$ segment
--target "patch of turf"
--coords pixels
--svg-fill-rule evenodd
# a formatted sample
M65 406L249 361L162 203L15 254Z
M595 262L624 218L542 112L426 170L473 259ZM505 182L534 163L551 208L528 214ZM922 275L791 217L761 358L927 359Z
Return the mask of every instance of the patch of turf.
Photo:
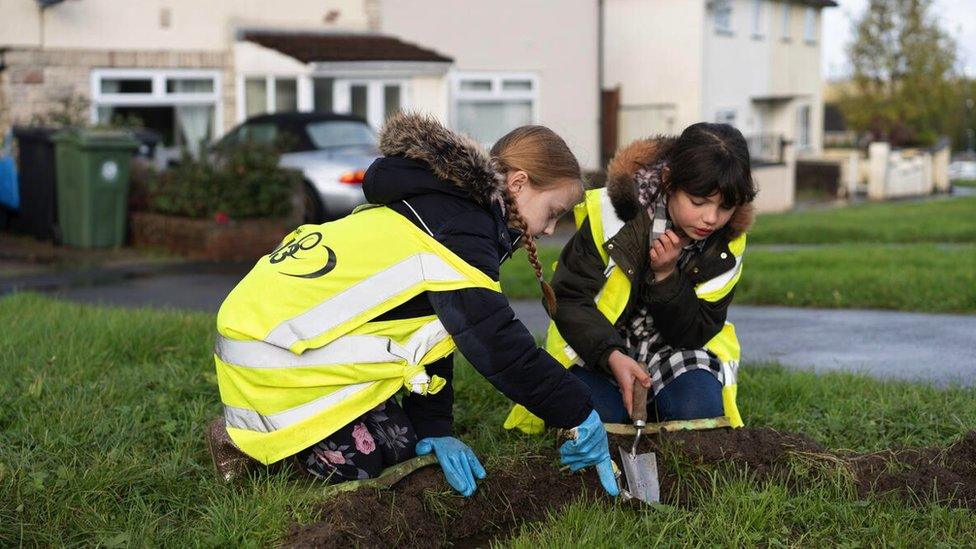
M911 311L969 313L976 310L976 244L946 245L923 243L919 244L891 245L843 244L805 248L773 250L758 248L747 249L744 261L744 268L735 299L737 303L780 305L806 307L891 309Z
M785 213L759 215L749 234L750 244L783 244L787 243L808 244L841 243L849 242L866 243L976 242L976 197L954 198L876 203Z

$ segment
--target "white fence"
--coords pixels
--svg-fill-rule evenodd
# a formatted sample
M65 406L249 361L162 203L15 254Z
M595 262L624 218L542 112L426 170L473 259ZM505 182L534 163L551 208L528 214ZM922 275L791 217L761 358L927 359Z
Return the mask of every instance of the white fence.
M848 197L864 192L870 200L883 200L901 197L928 195L937 192L948 192L950 185L948 174L950 150L947 144L931 149L913 149L893 150L887 142L874 142L869 147L867 157L857 150L851 149L840 150L836 149L824 151L824 157L837 163L841 169L841 185L846 188Z
M950 153L948 145L932 150L923 150L911 149L892 151L889 144L884 142L876 142L869 146L868 161L870 166L867 188L868 198L874 200L883 200L891 198L926 195L935 192L945 192L949 190L948 168Z

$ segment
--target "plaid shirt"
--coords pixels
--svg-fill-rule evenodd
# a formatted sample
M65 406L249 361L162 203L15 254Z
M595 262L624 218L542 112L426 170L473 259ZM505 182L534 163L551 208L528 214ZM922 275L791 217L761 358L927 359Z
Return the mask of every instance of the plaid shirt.
M654 322L646 303L638 303L637 310L619 331L627 344L629 356L640 363L645 364L652 381L653 394L656 395L670 382L689 370L704 369L714 374L719 381L724 383L722 368L716 355L705 349L675 349L668 345L654 326ZM657 189L648 176L654 173L640 170L637 177L642 203L647 204L647 212L651 219L650 240L651 244L674 226L668 215L666 194L656 193ZM694 241L683 249L678 260L678 269L683 268L691 258L700 253L704 246L705 240Z

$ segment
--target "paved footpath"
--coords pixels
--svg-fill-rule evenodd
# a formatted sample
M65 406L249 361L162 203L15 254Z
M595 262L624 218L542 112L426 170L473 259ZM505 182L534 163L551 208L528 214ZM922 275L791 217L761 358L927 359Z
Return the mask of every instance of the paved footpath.
M820 371L837 370L861 371L878 377L928 381L939 385L960 384L972 386L976 375L976 315L951 315L855 310L828 310L732 305L729 317L734 322L743 347L743 361L747 364L778 362L786 366ZM210 269L187 268L182 271L142 272L132 276L75 281L66 286L42 286L31 288L74 301L130 307L157 307L195 310L214 313L223 299L244 273L235 271L214 272ZM548 320L538 300L520 300L513 303L517 316L535 333L543 333Z
M976 315L947 315L865 310L830 310L732 305L728 319L734 323L743 349L743 362L748 365L763 362L777 362L785 366L819 371L842 370L863 372L877 377L927 381L943 386L954 384L976 385ZM544 330L548 320L539 301L519 301L514 304L518 316L537 334Z

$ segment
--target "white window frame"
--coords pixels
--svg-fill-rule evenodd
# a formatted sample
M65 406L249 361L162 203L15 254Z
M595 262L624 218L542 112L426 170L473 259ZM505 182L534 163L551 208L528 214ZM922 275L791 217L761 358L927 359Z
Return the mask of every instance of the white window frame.
M806 7L804 13L804 40L806 44L815 45L817 42L817 10L813 7Z
M374 129L378 129L385 123L385 86L392 85L399 85L400 93L399 99L401 111L410 109L408 87L409 81L404 79L374 78L349 78L333 77L333 111L339 113L352 113L351 87L355 85L365 85L367 89L367 121Z
M223 105L221 100L222 80L220 71L212 69L143 69L106 68L91 70L90 77L91 94L90 119L92 123L98 123L98 107L150 107L192 105L207 105L214 107L213 138L218 137L223 131ZM101 83L103 79L146 79L152 82L150 93L101 93ZM202 93L166 93L166 83L168 79L213 79L213 91Z
M755 39L761 39L765 36L763 15L764 17L765 8L764 4L766 0L753 0L752 25L752 37Z
M787 42L791 41L792 31L791 27L792 25L792 5L790 2L786 1L781 4L782 5L780 32L782 41Z
M734 34L734 25L733 21L734 13L732 0L712 0L712 15L714 31L717 34L730 35ZM721 13L725 17L720 17Z
M242 73L237 76L236 88L237 122L241 123L247 119L245 96L245 81L251 79L265 79L265 91L266 109L265 114L272 114L276 112L276 79L296 80L297 108L298 112L307 112L312 110L312 81L310 76L306 74L288 73L273 74L263 73Z
M473 71L458 71L450 74L451 103L450 116L450 124L453 129L458 129L457 113L460 104L466 102L497 101L529 101L531 105L531 124L539 124L539 78L537 74L525 72L495 72ZM461 84L466 81L487 81L491 83L489 90L461 90ZM531 85L531 90L503 90L504 81L529 81Z

